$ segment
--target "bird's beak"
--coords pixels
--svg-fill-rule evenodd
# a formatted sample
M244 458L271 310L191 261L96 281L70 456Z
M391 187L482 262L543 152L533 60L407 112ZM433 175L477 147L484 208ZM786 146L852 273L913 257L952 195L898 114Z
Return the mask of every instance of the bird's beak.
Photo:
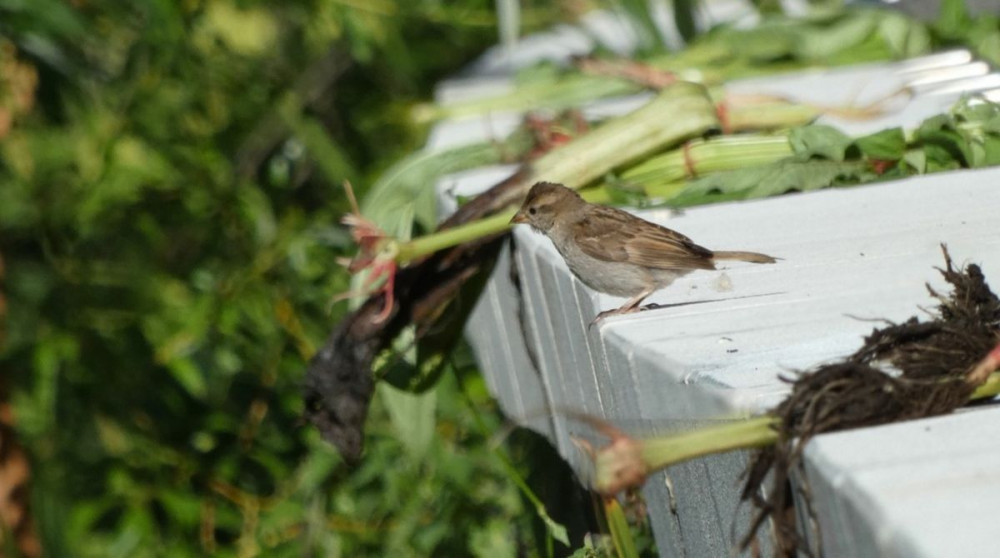
M520 224L527 223L528 219L523 209L517 212L513 217L510 222L512 224Z

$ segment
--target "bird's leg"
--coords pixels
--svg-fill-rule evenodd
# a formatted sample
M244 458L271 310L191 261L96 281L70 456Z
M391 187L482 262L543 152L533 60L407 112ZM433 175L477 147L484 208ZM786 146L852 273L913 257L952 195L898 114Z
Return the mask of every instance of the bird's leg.
M626 314L639 310L639 306L643 300L653 293L657 289L653 288L647 288L627 301L620 307L616 309L601 312L594 318L590 324L591 326L608 316Z

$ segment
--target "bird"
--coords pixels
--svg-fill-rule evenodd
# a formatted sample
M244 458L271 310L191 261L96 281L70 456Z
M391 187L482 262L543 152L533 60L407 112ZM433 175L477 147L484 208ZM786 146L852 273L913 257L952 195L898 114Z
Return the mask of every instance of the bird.
M676 279L696 270L714 270L717 260L733 260L761 264L775 263L778 259L761 253L742 251L714 251L699 245L683 234L643 219L620 209L588 203L574 190L553 182L538 182L532 186L519 209L511 220L511 224L525 224L548 237L565 260L571 272L592 290L629 299L619 308L598 313L590 325L612 315L627 314L639 310L643 300L658 290L668 286Z

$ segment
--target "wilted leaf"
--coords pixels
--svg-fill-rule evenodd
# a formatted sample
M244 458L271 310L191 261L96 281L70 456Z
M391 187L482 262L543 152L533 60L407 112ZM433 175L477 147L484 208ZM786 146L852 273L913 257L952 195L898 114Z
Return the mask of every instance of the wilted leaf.
M968 29L969 21L968 11L965 4L965 0L942 0L940 7L939 14L936 22L936 26L940 33L946 37L952 38L961 36L964 31Z
M968 165L972 158L972 154L968 145L959 133L949 128L934 128L922 126L917 132L917 138L926 152L928 172L958 168Z
M879 33L895 58L902 58L913 57L929 51L932 43L931 38L925 26L919 22L897 13L886 11L879 23Z
M717 194L736 196L740 198L764 197L794 191L809 191L859 179L865 174L864 163L854 161L842 162L817 160L808 161L785 160L777 163L746 169L715 174L693 181L671 202L681 205L696 203L699 197Z
M905 153L903 159L907 164L913 168L916 173L923 174L927 171L927 165L926 154L923 149L915 148L917 149L908 149Z
M808 191L823 188L837 184L858 179L862 174L864 167L864 163L854 162L818 161L807 163L790 161L782 164L775 165L768 174L764 176L758 184L748 192L748 197L763 197L793 191Z
M877 21L868 14L862 12L842 19L821 30L804 30L798 35L799 42L796 49L804 59L819 60L831 57L849 45L861 43L875 31Z
M826 125L808 125L792 129L789 134L789 143L797 157L801 159L808 159L817 156L834 161L844 161L846 151L852 142L851 138L836 128Z
M869 135L858 138L854 142L864 155L871 159L894 161L902 158L906 151L907 145L905 137L901 128L891 128Z
M992 135L983 139L981 143L977 142L972 144L973 150L973 157L972 166L975 168L1000 165L1000 136Z

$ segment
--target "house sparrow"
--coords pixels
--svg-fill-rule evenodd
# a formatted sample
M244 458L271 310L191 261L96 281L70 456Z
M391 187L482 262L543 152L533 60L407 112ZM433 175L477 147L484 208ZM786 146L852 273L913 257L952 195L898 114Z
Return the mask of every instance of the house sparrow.
M588 203L575 191L559 184L540 182L533 186L511 223L524 223L549 237L574 274L592 289L615 296L630 298L620 308L599 313L592 324L609 315L624 314L636 311L643 300L654 292L669 285L676 279L697 269L714 270L716 260L735 260L756 263L775 263L775 258L759 253L736 251L713 251L698 245L682 234L642 219L619 209Z

